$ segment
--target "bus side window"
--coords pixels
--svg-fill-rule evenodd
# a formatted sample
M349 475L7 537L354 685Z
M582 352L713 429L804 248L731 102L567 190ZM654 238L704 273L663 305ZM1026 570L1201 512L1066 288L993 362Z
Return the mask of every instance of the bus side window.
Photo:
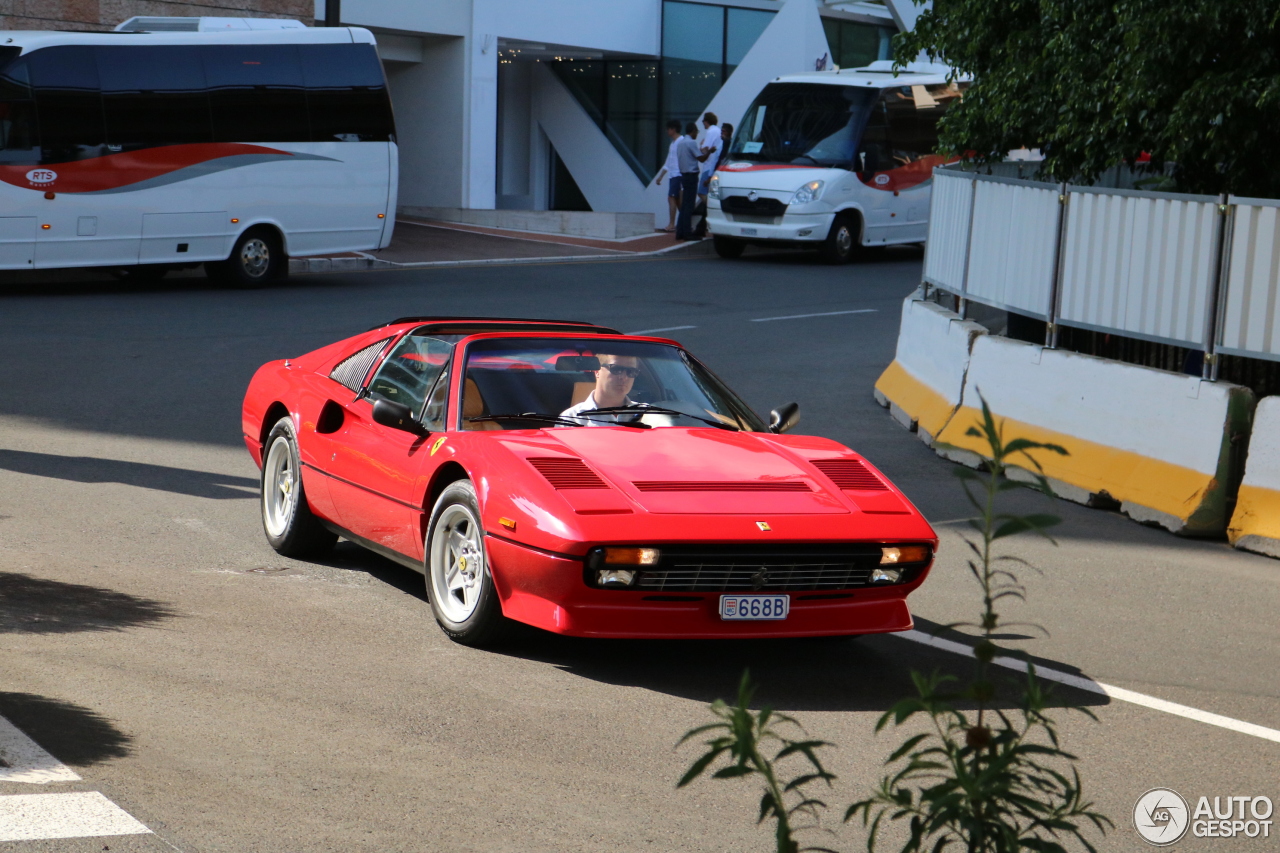
M206 45L201 48L206 78L209 86L214 138L218 142L291 142L310 141L311 136L298 49L296 45Z
M105 151L105 127L94 48L90 46L52 46L33 51L28 58L32 87L34 91L40 130L41 163L60 163L101 156Z
M213 138L203 68L198 53L182 46L99 46L97 51L107 128L107 141L113 150L171 144L212 142Z
M39 161L34 104L29 84L26 63L22 60L17 60L0 70L0 164L25 165L36 165ZM0 55L0 60L9 58Z
M937 122L944 112L951 99L945 96L946 86L933 86L918 85L898 87L886 90L886 103L889 119L889 134L896 166L901 166L937 153Z
M894 167L891 155L888 120L886 114L883 94L871 107L861 140L857 160L854 167L857 172L868 176L880 171L886 171Z
M380 61L373 46L365 44L316 44L300 46L303 74L306 85L313 142L351 141L389 141L395 137L389 98Z

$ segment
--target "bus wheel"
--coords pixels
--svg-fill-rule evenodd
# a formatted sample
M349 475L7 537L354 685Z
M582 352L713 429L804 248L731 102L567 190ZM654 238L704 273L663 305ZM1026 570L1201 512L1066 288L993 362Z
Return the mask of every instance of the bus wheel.
M821 245L819 251L824 261L829 264L841 264L848 263L854 256L860 237L857 220L853 217L846 215L839 215L835 220L827 237Z
M717 235L713 235L713 244L715 252L719 257L727 259L735 259L741 257L746 247L746 242Z
M248 230L237 239L230 256L226 261L206 263L206 271L212 279L231 286L248 289L262 287L274 280L280 278L287 269L287 262L279 239L268 229L257 228Z

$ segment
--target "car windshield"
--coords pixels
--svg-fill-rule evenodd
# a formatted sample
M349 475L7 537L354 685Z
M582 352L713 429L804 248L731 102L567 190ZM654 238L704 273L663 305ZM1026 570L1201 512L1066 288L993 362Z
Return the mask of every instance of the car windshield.
M872 88L811 83L774 83L767 85L748 110L731 146L730 158L741 161L849 168L852 164L870 110L878 95L878 90Z
M710 427L762 431L766 428L759 418L720 381L678 346L621 340L501 338L476 341L467 348L462 405L462 429L522 429L591 426L662 427Z

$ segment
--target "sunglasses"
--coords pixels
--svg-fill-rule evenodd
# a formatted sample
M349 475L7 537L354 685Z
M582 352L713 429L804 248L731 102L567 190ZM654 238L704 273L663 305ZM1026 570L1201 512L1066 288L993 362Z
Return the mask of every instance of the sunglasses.
M638 378L641 372L640 368L636 367L632 367L615 364L602 364L601 367L608 370L613 375L622 375L633 379Z

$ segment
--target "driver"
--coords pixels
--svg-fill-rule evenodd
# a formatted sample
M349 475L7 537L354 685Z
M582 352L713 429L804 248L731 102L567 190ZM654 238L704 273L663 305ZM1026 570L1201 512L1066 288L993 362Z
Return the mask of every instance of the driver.
M584 401L565 410L560 416L586 426L602 426L617 423L618 415L582 418L579 413L605 408L644 406L628 397L636 378L641 374L637 357L606 354L598 354L600 367L595 373L595 387Z

